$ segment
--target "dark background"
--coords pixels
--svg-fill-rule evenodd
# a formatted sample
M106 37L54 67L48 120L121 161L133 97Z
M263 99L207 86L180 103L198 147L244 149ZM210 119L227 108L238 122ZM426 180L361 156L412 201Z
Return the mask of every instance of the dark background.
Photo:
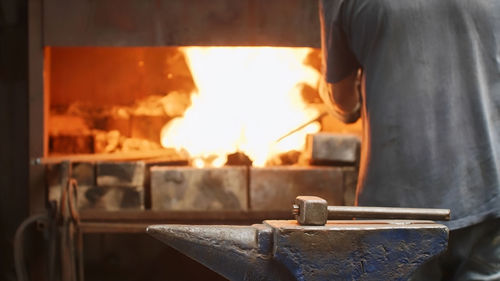
M15 231L22 220L28 216L28 170L29 166L28 145L28 41L27 18L27 1L15 0L0 0L0 133L0 186L1 190L0 201L0 227L1 231L0 258L0 280L17 280L14 273L13 252L12 244Z

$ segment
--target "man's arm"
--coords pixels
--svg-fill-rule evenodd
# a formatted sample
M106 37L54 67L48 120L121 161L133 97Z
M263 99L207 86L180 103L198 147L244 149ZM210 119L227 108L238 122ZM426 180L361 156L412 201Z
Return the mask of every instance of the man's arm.
M361 111L360 84L361 71L356 71L354 72L338 82L332 83L325 82L326 85L320 89L320 97L326 105L330 113L338 119L345 123L354 123L359 119Z
M343 9L345 0L320 0L320 13L321 33L323 57L323 72L325 76L319 91L322 99L326 105L330 113L345 123L353 123L360 117L361 107L361 101L359 89L361 73L358 69L362 68L353 51L349 43L349 37L344 28L344 21L349 20L349 17L343 15Z

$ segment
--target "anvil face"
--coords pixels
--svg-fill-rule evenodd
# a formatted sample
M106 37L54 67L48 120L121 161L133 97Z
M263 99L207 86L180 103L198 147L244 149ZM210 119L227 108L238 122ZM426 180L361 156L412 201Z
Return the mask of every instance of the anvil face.
M295 221L266 221L262 224L247 226L206 226L166 225L150 226L147 231L157 238L231 280L406 280L417 267L433 256L443 251L447 246L448 230L445 226L428 221L364 220L366 221L330 221L324 226L301 226Z

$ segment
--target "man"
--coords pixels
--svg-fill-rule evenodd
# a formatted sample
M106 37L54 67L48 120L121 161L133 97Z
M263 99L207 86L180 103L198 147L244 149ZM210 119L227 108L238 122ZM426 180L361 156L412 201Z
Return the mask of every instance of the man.
M500 280L500 0L321 0L321 17L326 80L330 91L323 99L331 105L332 113L346 122L354 122L361 114L363 121L363 141L356 203L367 206L431 207L451 209L452 220L446 223L450 230L449 251L422 268L415 276L415 280ZM357 76L362 76L362 95L358 95L356 88Z

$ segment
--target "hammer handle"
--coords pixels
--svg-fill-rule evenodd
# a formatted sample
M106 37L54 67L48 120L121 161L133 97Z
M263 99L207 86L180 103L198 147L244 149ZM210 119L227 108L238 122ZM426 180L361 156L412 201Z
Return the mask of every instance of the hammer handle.
M450 219L450 209L435 209L413 208L380 207L338 206L328 206L328 219L346 219L359 218L382 219L404 219L427 220L434 220L441 221Z

